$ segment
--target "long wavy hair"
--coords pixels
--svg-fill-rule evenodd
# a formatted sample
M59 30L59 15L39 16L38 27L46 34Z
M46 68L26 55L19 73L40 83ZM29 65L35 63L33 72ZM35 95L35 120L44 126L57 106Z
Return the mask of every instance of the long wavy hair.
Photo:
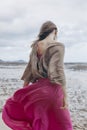
M54 30L58 31L57 27L54 23L50 21L45 21L47 22L43 23L40 29L40 32L39 32L37 40L35 40L31 46L32 50L30 55L31 61L31 69L33 70L31 70L34 77L36 76L34 75L37 75L41 77L42 77L37 68L37 64L38 60L37 55L37 48L36 50L37 46L37 42L44 39L52 32L54 31L52 30Z
M45 21L47 22L43 23L40 29L39 33L37 37L37 41L36 39L31 46L32 48L33 46L33 45L37 43L39 41L44 39L52 32L54 31L52 30L56 30L56 33L58 31L57 26L51 21Z

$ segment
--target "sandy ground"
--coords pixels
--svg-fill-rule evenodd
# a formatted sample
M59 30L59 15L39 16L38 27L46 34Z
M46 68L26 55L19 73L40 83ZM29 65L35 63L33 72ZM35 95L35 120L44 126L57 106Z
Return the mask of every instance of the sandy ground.
M11 130L8 126L7 128L7 124L6 126L2 120L1 115L0 113L0 130Z
M68 98L69 106L70 111L73 124L73 126L74 130L87 130L87 68L86 70L87 65L84 65L86 66L80 64L78 65L70 64L70 65L68 64L65 69L65 71L67 84L66 88L67 87ZM11 96L16 90L22 87L23 83L23 82L20 78L24 70L25 66L26 65L0 65L0 112L7 98ZM0 130L10 130L3 122L1 119L1 114L0 116Z

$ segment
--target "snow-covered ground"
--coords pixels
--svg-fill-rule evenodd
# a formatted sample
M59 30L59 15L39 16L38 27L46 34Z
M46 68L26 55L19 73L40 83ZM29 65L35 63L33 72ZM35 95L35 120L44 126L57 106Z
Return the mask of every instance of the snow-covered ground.
M84 70L83 71L82 66L81 67L82 70L78 69L72 70L74 69L68 69L68 67L65 67L65 71L67 83L67 89L68 97L69 107L73 124L73 126L74 130L86 130L87 128L87 70ZM14 92L15 91L23 86L23 81L21 80L20 79L23 72L25 68L26 64L24 66L23 64L17 65L2 65L1 63L0 68L0 112L7 98L11 96ZM2 128L2 130L8 130L8 129L2 122L0 118L0 128ZM1 119L1 115L0 117ZM75 65L74 66L75 68Z

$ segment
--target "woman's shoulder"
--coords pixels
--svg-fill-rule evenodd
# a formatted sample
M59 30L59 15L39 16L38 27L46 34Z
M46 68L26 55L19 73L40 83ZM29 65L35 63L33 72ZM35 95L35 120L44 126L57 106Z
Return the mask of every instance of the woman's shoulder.
M65 45L63 43L59 42L55 42L55 43L50 44L48 48L48 52L51 54L55 52L56 51L58 51L63 52L65 49Z

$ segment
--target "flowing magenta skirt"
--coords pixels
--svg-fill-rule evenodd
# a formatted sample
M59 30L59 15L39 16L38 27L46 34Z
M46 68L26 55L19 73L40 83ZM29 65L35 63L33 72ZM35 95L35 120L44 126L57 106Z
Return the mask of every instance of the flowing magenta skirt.
M10 127L13 130L73 130L71 117L70 116L70 112L68 108L66 109L61 109L60 107L62 106L63 102L63 96L62 86L61 86L57 84L52 84L48 78L40 78L39 80L32 84L30 84L27 86L16 91L13 95L13 96L8 99L7 100L3 108L2 114L2 118L6 125Z

